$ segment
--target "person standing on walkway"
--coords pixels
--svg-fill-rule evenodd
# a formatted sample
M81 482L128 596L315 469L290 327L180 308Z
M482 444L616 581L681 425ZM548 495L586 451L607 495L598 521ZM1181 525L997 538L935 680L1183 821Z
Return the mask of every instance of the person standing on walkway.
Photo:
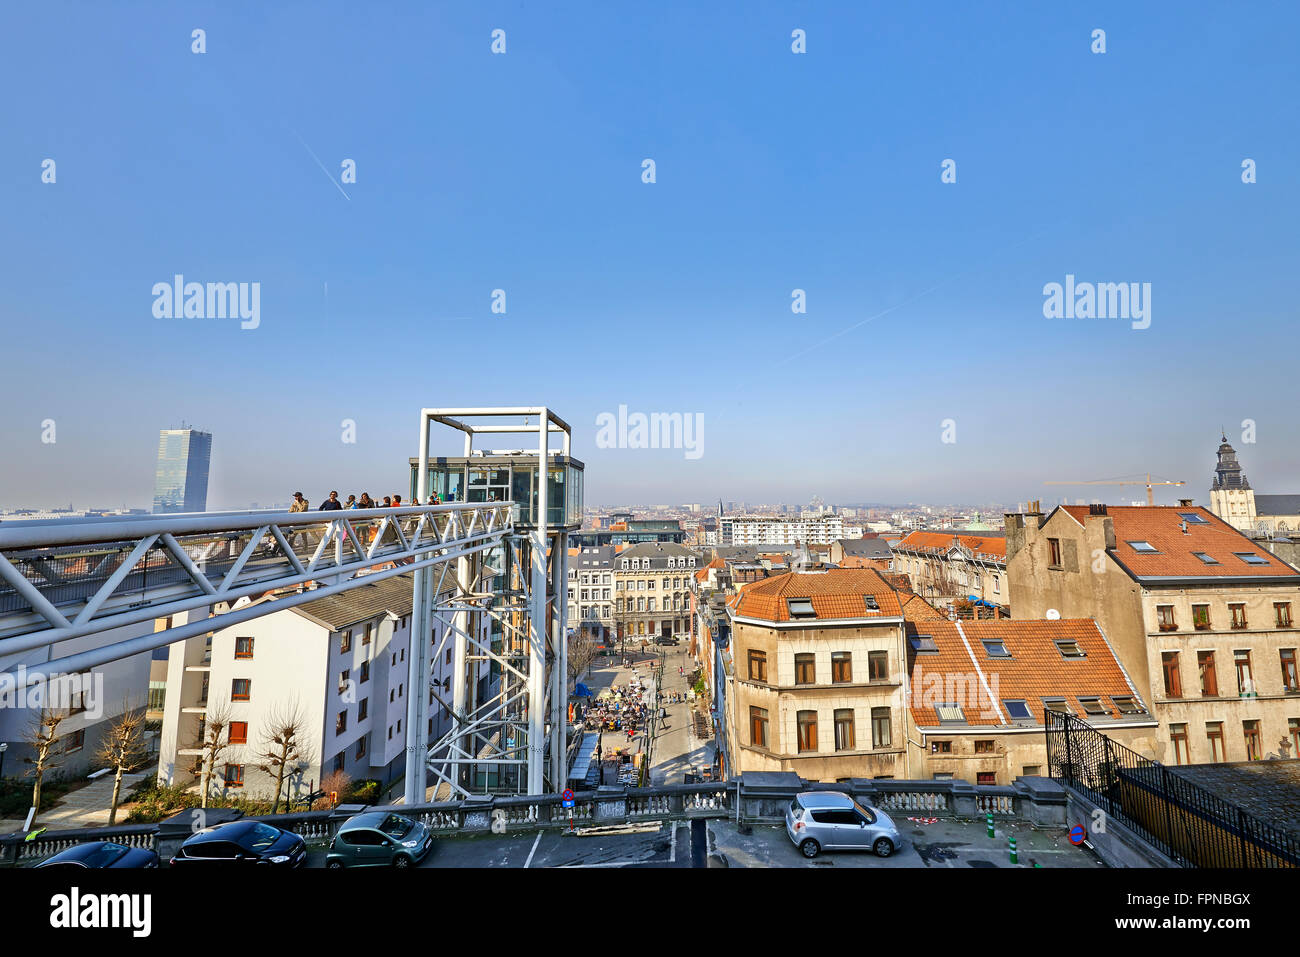
M338 499L338 491L331 491L326 501L322 503L318 510L340 510L344 507Z

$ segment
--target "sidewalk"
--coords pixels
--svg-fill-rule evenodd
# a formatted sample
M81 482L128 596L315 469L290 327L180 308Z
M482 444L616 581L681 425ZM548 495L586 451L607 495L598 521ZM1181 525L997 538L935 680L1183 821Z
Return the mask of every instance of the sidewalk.
M692 725L693 702L683 701L675 704L663 704L667 711L667 719L660 723L653 750L654 762L651 769L651 784L658 785L685 783L685 773L693 769L701 769L713 764L715 747L711 740L701 740L694 735ZM690 675L694 664L686 652L687 646L684 642L675 649L669 649L665 665L662 689L663 694L688 692ZM679 668L686 670L684 676L678 673Z
M61 830L107 826L114 781L113 776L109 774L65 795L58 806L42 810L36 819L35 826ZM138 782L155 774L156 769L123 775L120 799L124 802L132 787ZM0 819L0 835L21 831L25 822L24 818L14 819ZM118 823L125 823L125 815L119 808Z

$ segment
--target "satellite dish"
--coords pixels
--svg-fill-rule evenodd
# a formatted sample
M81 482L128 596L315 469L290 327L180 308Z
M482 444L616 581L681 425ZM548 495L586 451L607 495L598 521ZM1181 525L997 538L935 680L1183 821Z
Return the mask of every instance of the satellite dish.
M1060 612L1054 608L1050 608L1046 611L1045 618L1048 620L1060 620Z

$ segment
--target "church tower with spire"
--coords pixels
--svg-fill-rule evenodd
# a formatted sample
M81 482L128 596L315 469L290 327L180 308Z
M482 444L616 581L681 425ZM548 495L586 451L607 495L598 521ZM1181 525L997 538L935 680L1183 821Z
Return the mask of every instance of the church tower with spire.
M1244 475L1235 451L1226 438L1226 434L1222 434L1222 440L1218 450L1218 461L1209 495L1210 511L1239 530L1249 532L1255 528L1257 519L1255 493Z

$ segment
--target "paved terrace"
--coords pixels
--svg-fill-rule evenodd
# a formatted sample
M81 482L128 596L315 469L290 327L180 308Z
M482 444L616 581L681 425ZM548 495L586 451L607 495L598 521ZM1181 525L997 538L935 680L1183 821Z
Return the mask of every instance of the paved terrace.
M612 787L578 794L572 811L562 808L559 796L487 798L389 809L424 820L440 837L423 867L560 867L564 866L745 867L1009 867L1008 838L1017 838L1020 867L1094 867L1102 865L1089 851L1072 847L1066 839L1066 793L1050 779L1021 778L1011 787L977 787L961 781L854 780L833 785L808 784L791 773L746 775L738 781L701 785L673 785L636 788ZM787 838L782 821L785 807L797 792L810 789L847 791L892 815L905 843L892 858L880 859L868 854L829 852L806 862ZM25 866L82 841L109 839L155 849L166 859L192 831L193 812L186 811L158 824L48 832L31 842L16 834L0 838L0 862ZM312 847L310 863L319 867L327 844L343 819L366 808L355 806L326 811L270 816L261 819L303 835ZM238 812L208 810L205 821L209 825L237 816ZM987 837L987 814L994 815L995 837Z

